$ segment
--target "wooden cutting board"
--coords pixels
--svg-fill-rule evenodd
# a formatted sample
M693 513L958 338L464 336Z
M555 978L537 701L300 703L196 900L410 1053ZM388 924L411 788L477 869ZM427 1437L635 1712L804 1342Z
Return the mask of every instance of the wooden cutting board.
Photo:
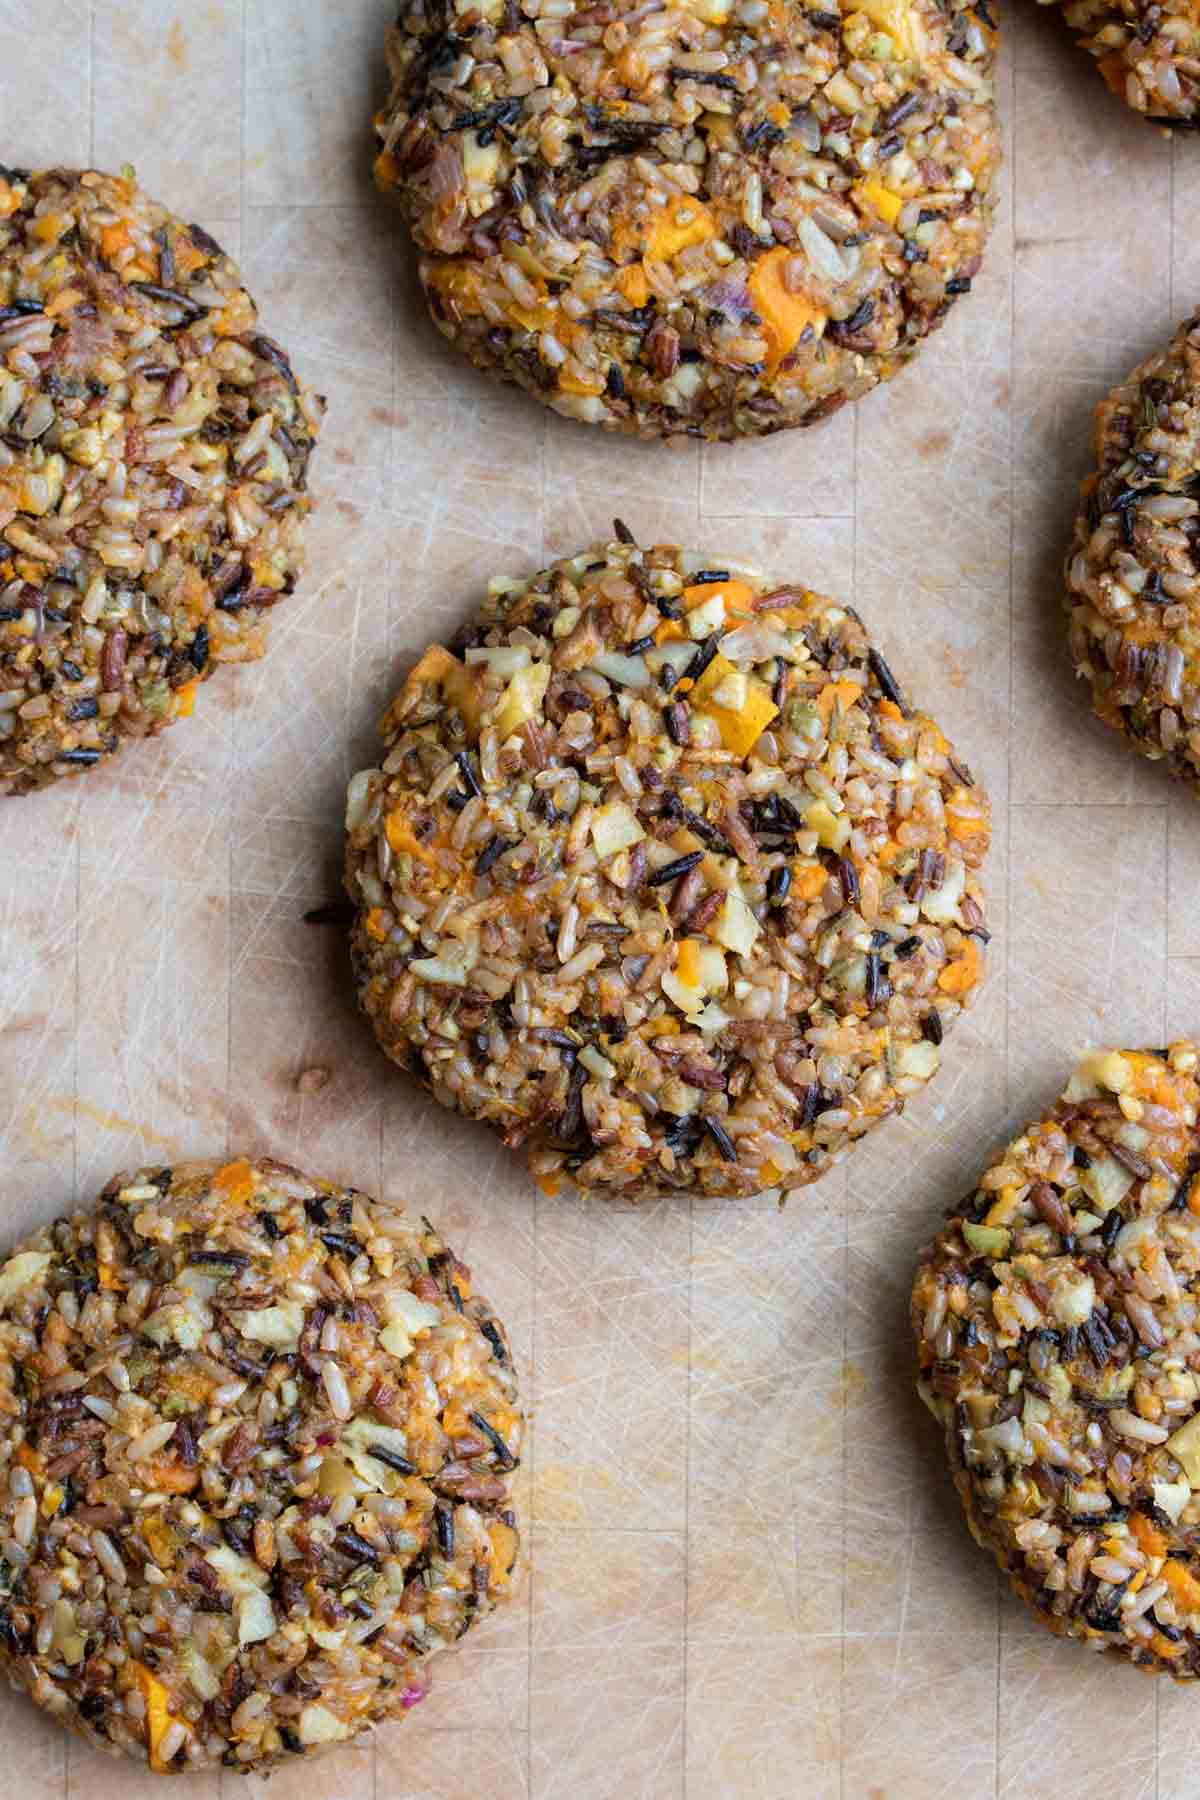
M0 808L0 1154L5 1242L144 1159L262 1149L427 1210L449 1233L511 1325L537 1427L523 1476L534 1567L518 1601L439 1671L429 1704L370 1744L254 1788L272 1800L737 1800L1192 1796L1200 1700L1033 1632L965 1535L931 1427L913 1396L905 1301L914 1252L995 1145L1050 1095L1082 1039L1157 1042L1200 1026L1200 812L1089 720L1064 664L1057 577L1093 403L1200 298L1200 142L1166 142L1110 100L1055 18L1027 5L1006 24L1004 197L985 273L911 372L821 429L734 449L637 447L557 421L450 360L422 315L396 223L370 190L369 116L381 97L387 0L0 0L0 161L135 166L148 189L239 253L267 326L332 403L314 478L321 502L303 591L276 615L270 659L205 687L192 723L81 782ZM607 531L617 512L639 533L748 557L855 601L899 675L940 716L996 803L990 980L932 1089L828 1179L789 1202L618 1210L542 1198L485 1132L444 1116L394 1078L353 1009L341 932L302 924L304 910L339 893L341 796L405 658L461 619L488 574L526 571ZM140 1800L162 1784L92 1754L7 1697L0 1701L0 1794L22 1800ZM189 1800L251 1791L215 1777L188 1780Z

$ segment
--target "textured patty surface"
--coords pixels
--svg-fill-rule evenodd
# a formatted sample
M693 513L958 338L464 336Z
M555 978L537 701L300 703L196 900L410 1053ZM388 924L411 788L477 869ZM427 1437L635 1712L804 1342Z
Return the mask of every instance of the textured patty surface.
M1200 1674L1200 1151L1196 1046L1183 1040L1161 1050L1093 1052L1085 1058L1059 1101L993 1160L922 1259L911 1297L923 1395L942 1427L954 1477L974 1537L991 1551L1034 1616L1057 1632L1124 1655L1143 1668L1189 1680Z
M1086 481L1066 568L1066 596L1071 650L1077 673L1089 682L1097 715L1124 735L1145 757L1166 762L1171 774L1195 783L1200 777L1200 318L1186 321L1168 347L1139 366L1097 409L1095 435L1098 467Z
M450 1106L498 1126L540 1177L635 1200L667 1188L730 1196L809 1182L938 1070L942 1038L976 994L987 937L978 874L991 834L988 800L931 718L911 708L856 614L836 601L715 554L636 546L621 535L524 581L496 580L454 654L439 645L426 651L385 717L383 765L354 776L348 800L347 887L359 910L352 940L360 998L385 1050Z
M256 310L233 263L201 227L178 220L139 190L131 174L0 169L0 792L21 793L103 762L131 738L153 735L193 710L199 685L220 665L262 655L267 612L293 590L300 567L307 470L324 403L299 386L286 354L259 330Z
M0 1265L0 1664L10 1681L64 1725L163 1774L214 1766L257 1771L350 1736L424 1698L431 1659L458 1639L508 1590L518 1542L507 1491L523 1431L507 1338L487 1302L472 1292L469 1273L432 1229L358 1193L266 1160L142 1169L109 1182L95 1207L40 1230Z
M995 32L987 6L929 0L869 0L860 8L813 10L790 0L694 0L688 5L578 5L570 0L487 0L468 8L431 1L405 9L387 42L393 93L379 119L378 181L401 198L418 247L420 276L437 326L478 365L518 383L565 416L652 436L740 437L818 421L896 372L977 274L989 221L999 142L993 103Z
M1059 4L1078 41L1098 62L1100 73L1111 91L1130 107L1163 127L1185 131L1193 128L1200 117L1200 22L1191 6L1153 0L1042 0L1042 4Z

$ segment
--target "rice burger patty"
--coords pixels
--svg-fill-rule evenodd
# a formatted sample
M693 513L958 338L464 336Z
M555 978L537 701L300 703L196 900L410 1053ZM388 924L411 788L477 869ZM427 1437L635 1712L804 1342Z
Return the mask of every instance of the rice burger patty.
M816 422L898 372L977 274L990 219L999 146L992 79L997 38L987 7L958 0L866 0L861 9L812 10L791 0L692 0L655 8L567 1L551 9L489 0L451 15L415 0L388 36L392 96L379 118L378 183L399 196L418 246L420 278L437 328L479 366L520 385L564 416L644 435L730 439Z
M347 884L357 910L352 949L360 1000L386 1052L446 1105L496 1125L551 1189L565 1172L580 1187L630 1201L671 1189L730 1196L810 1182L937 1071L942 1041L979 985L987 936L977 874L991 835L988 800L930 718L910 708L855 612L798 584L782 586L745 565L664 545L641 551L618 521L618 537L524 580L495 580L456 654L435 644L419 660L383 720L383 766L356 774L348 793Z
M518 1544L508 1489L523 1430L505 1331L435 1230L365 1196L271 1161L242 1159L137 1171L111 1180L93 1210L60 1219L26 1240L0 1268L0 1663L12 1684L92 1744L131 1755L161 1775L217 1766L255 1772L353 1735L418 1703L429 1689L430 1659L457 1640L507 1592Z
M1058 1102L995 1158L923 1257L911 1296L923 1396L943 1428L951 1467L974 1538L992 1553L1036 1618L1056 1632L1123 1655L1145 1669L1191 1680L1200 1674L1200 1353L1196 1327L1200 1280L1200 1218L1197 1047L1183 1040L1160 1050L1095 1052L1086 1056Z
M1077 673L1090 682L1095 712L1149 758L1165 761L1171 774L1194 783L1200 780L1200 318L1185 323L1167 348L1140 365L1097 408L1095 434L1098 468L1083 484L1083 496L1066 565L1066 594L1071 652Z
M132 177L57 169L34 172L0 168L0 793L22 793L108 760L130 738L152 736L193 710L199 685L220 665L262 655L268 611L295 588L308 507L306 475L324 404L299 385L285 353L259 330L256 309L234 264L200 226L184 224L142 193Z
M1195 15L1188 6L1153 0L1042 0L1042 4L1059 4L1080 45L1097 60L1100 74L1111 91L1135 111L1148 116L1152 123L1172 129L1193 130L1200 119L1200 32Z

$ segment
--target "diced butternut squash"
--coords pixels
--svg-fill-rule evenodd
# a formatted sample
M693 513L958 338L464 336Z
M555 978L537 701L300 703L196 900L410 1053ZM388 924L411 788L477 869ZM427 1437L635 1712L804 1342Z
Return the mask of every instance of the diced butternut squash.
M975 939L969 937L965 942L962 954L956 957L941 970L938 976L938 986L942 991L955 997L965 995L977 985L982 972L982 959Z
M762 322L762 331L768 342L767 367L773 373L798 343L806 328L811 325L818 335L823 331L827 314L802 293L793 293L785 281L785 270L793 258L793 252L785 246L777 246L755 262L748 286L753 305Z
M921 28L906 0L858 0L861 9L872 21L893 38L901 55L905 57L913 55L918 47L917 40Z
M645 272L640 263L633 263L624 267L619 271L616 284L623 297L635 308L640 308L647 303L649 296L649 287Z
M683 596L686 610L691 611L719 594L723 600L726 617L735 612L749 613L753 610L754 592L746 582L732 578L719 582L707 582L695 583L685 587Z
M159 1567L166 1568L173 1566L178 1543L177 1535L158 1511L146 1515L141 1527L142 1536Z
M835 707L843 713L863 698L865 691L861 684L848 681L832 681L824 684L817 696L816 704L821 717L827 728Z
M876 175L872 175L860 185L858 192L862 200L880 217L890 226L894 227L904 204L902 197L890 191Z
M739 756L747 755L778 711L765 684L755 678L748 678L746 703L737 711L720 707L715 696L723 683L739 672L729 660L718 653L695 685L690 696L690 703L717 723L724 748Z
M656 261L669 261L685 248L704 242L715 235L716 228L711 215L703 204L689 196L682 194L654 215L643 237L643 254Z
M469 729L477 734L480 714L479 671L473 667L466 667L441 645L432 645L425 652L406 678L401 698L409 696L418 685L428 683L438 686L447 702L460 711Z
M101 255L110 262L123 250L130 246L131 240L129 229L125 221L118 222L104 227L100 234Z
M82 303L84 296L83 291L77 288L67 287L60 290L45 306L45 314L50 317L58 317Z
M800 868L794 876L791 891L793 895L802 900L809 900L819 897L830 877L824 867L818 864Z
M457 664L457 659L441 645L433 644L428 647L405 679L404 688L406 692L425 682L441 685L449 672Z
M176 1722L170 1713L168 1689L144 1664L135 1661L131 1665L139 1688L144 1698L148 1748L151 1769L164 1774L168 1768L159 1755L159 1748L169 1727Z
M173 1460L163 1459L141 1465L140 1472L148 1488L172 1494L183 1494L191 1492L198 1484L199 1476L198 1471Z
M491 1526L489 1533L491 1552L490 1556L492 1580L497 1585L504 1585L508 1580L515 1565L518 1549L517 1531L502 1522L497 1522Z
M176 716L180 718L186 718L191 716L194 710L195 702L200 683L198 676L182 685L176 692Z
M436 858L417 839L402 807L398 807L387 815L385 830L389 846L396 854L408 854L429 865L435 865Z
M752 677L748 684L748 692L745 704L738 712L731 712L712 703L706 710L709 716L717 723L724 748L741 758L748 755L764 731L777 715L778 711L766 685Z
M442 1428L450 1438L465 1436L472 1429L465 1410L459 1402L453 1400L445 1408L442 1417Z
M698 987L701 979L699 956L700 945L696 939L684 938L677 946L676 968L679 979L690 987Z
M448 258L439 262L425 265L425 282L436 290L449 310L460 317L478 314L481 310L479 298L479 278L474 268L456 258Z
M1153 1525L1145 1515L1135 1511L1131 1516L1130 1523L1139 1546L1148 1557L1165 1557L1168 1546L1168 1541L1165 1535Z
M1191 1614L1200 1612L1200 1581L1179 1561L1169 1558L1164 1563L1160 1572L1162 1578L1166 1581L1178 1608L1184 1613Z
M990 836L990 826L986 811L981 811L972 790L957 787L951 795L946 806L947 829L952 837L961 842L978 837L986 839Z
M708 667L695 683L691 691L690 700L693 705L703 707L705 702L724 678L734 672L734 665L719 652L713 658Z
M385 942L389 934L385 922L385 915L383 909L375 907L369 910L366 916L365 925L368 934L377 942Z
M231 1200L243 1203L251 1198L255 1190L256 1184L253 1170L248 1160L242 1157L222 1166L213 1177L213 1188Z

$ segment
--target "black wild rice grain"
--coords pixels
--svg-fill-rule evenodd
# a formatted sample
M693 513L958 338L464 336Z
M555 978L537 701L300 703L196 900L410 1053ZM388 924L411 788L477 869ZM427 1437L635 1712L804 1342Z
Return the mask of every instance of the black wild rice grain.
M702 1114L701 1121L703 1126L713 1140L722 1159L728 1163L736 1163L738 1159L736 1149L726 1130L715 1117L709 1114Z
M669 884L690 871L703 861L704 851L695 851L680 857L649 875L645 879L645 886L654 887Z
M510 1469L517 1467L517 1460L501 1436L484 1416L476 1411L471 1411L468 1415L471 1421L488 1440L500 1461L500 1467Z

